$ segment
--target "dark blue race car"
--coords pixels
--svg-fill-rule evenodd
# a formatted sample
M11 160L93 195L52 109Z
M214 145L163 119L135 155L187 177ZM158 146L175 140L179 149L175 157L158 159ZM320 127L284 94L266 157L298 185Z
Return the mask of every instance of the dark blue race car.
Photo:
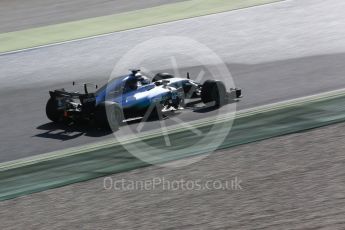
M73 92L68 92L64 89L50 91L50 98L47 103L46 108L46 114L49 119L54 122L63 122L92 121L100 127L110 127L116 130L124 120L140 117L150 117L161 118L164 112L170 110L183 109L186 100L199 99L204 103L212 106L219 107L232 100L233 101L241 97L242 93L240 89L231 89L227 91L223 81L208 80L201 84L190 79L188 73L187 78L177 78L170 74L164 73L157 74L151 81L146 77L141 74L140 70L131 70L130 74L114 79L93 93L88 92L88 83L83 84L85 93Z

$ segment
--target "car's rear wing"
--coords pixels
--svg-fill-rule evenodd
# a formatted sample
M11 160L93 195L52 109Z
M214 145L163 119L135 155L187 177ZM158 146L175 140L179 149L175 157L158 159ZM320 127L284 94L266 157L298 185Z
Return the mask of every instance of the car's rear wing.
M60 89L52 91L49 92L51 97L52 98L57 101L58 101L60 105L66 104L66 102L70 102L74 100L79 100L83 108L83 109L88 111L93 109L96 105L96 98L94 93L90 93L84 94L77 92L68 92L64 90L66 89Z
M66 89L56 89L58 90L50 91L49 92L50 96L55 99L60 98L79 98L79 97L84 94L82 94L78 92L68 92L64 90Z

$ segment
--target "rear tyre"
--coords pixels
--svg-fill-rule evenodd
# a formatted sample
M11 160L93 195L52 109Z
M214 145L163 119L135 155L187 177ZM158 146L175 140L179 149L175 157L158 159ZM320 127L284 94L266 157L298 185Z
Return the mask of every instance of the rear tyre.
M225 85L222 81L208 80L203 84L201 92L201 99L204 104L213 103L217 107L223 106L225 104L226 98L226 89Z
M111 102L107 102L100 104L96 111L95 112L95 122L98 127L103 128L109 128L113 130L118 130L124 119L124 117L123 112L121 108L117 103Z
M149 108L146 109L143 115L142 121L153 120L161 120L159 119L163 117L162 108L163 110L163 105L159 103L154 103L156 104L151 104Z
M169 79L173 78L174 76L168 73L159 73L157 74L156 74L154 78L153 77L152 82L155 82L160 80Z
M57 101L52 98L50 98L47 103L46 106L46 114L49 120L51 120L53 122L57 123L61 121L63 116L63 112L59 110L58 109Z

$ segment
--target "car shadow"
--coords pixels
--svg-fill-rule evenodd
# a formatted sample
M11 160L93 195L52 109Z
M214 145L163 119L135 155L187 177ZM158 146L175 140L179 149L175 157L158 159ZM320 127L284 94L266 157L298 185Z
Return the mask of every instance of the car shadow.
M109 128L98 128L94 125L89 123L77 123L73 124L59 123L49 122L36 127L37 130L44 131L40 133L33 136L36 137L54 139L62 141L66 141L78 138L82 136L95 137L101 137L106 136L112 134L116 130L112 130ZM142 121L141 117L136 119L132 119L128 121L123 122L122 126L133 125L138 124ZM178 115L174 113L163 114L163 119L170 119L168 118ZM149 123L151 122L155 122L159 120L159 118L150 118L143 122Z
M45 131L34 136L36 137L54 139L64 141L75 139L81 136L98 137L100 137L108 135L112 133L112 130L108 129L99 129L88 124L63 124L50 122L39 126L35 129Z
M214 111L219 109L220 107L215 105L214 103L202 104L201 100L197 100L199 101L194 101L186 104L186 109L191 109L193 112L198 113L206 113ZM231 104L236 103L239 101L237 100L230 99L228 100L224 102L226 103L222 106L225 106Z
M101 137L106 136L112 134L114 130L103 128L98 128L94 125L86 122L84 123L73 123L69 124L65 123L60 123L48 122L50 123L43 124L35 128L44 132L34 135L35 137L44 138L54 139L64 141L66 141L78 138L82 136L95 137ZM206 105L201 102L201 100L193 100L185 104L184 109L197 113L206 113L214 111L220 108L211 103ZM123 126L129 125L129 126L145 122L149 123L158 121L160 119L157 117L148 117L144 122L141 118L137 118L125 121ZM183 112L178 110L176 111L165 112L162 116L163 120L171 118L179 115ZM226 104L235 103L236 101L232 100L226 102Z

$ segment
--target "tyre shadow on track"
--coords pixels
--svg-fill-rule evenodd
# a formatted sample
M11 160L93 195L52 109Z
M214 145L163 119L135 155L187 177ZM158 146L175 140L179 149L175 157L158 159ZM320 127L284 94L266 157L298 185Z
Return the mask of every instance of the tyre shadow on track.
M51 122L38 126L37 129L40 130L44 130L45 132L35 135L35 137L46 138L55 139L63 141L67 141L73 139L83 136L96 137L100 137L108 135L112 133L112 130L108 129L98 129L95 127L91 126L87 124L69 124L71 125L63 124L59 124Z
M43 124L35 128L44 132L34 135L34 137L53 139L64 141L68 141L74 139L76 139L82 136L95 137L101 137L109 135L117 131L109 128L97 128L94 124L84 123L74 123L70 124L49 122L50 123ZM123 122L122 126L134 126L140 123L142 119L135 119ZM144 122L149 123L158 121L158 118L151 118ZM166 119L172 115L167 116L162 119Z
M214 103L202 104L202 102L201 100L197 100L186 104L186 107L184 108L191 110L195 113L206 113L215 111L220 109L220 107L215 105ZM225 102L225 104L221 106L226 106L230 104L236 103L240 100L239 99L233 100L235 99L227 99Z
M38 130L43 130L44 132L34 135L34 137L54 139L58 140L65 141L76 139L82 136L95 137L101 137L109 135L115 131L108 128L97 128L95 125L86 123L79 124L77 123L69 124L49 122L50 123L43 124L35 128ZM135 119L124 122L122 126L131 126L135 127L143 120L139 119ZM157 118L150 118L145 121L145 123L152 123L160 120ZM167 119L170 117L176 116L179 114L169 114L161 119Z

